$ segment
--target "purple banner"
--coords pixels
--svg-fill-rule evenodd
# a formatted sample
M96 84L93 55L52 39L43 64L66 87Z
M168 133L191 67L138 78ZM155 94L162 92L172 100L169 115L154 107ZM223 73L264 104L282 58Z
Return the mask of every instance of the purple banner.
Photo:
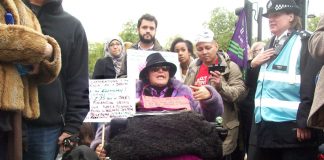
M237 21L235 30L231 40L229 44L228 50L227 52L230 57L232 61L239 65L242 69L246 69L247 68L248 54L248 38L247 33L246 16L243 8L242 11L240 13L239 20Z

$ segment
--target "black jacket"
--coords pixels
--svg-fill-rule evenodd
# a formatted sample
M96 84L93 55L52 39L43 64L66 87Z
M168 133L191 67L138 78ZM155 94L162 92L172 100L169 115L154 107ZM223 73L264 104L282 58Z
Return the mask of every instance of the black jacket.
M64 126L63 131L73 134L77 133L85 117L89 110L89 91L88 84L89 80L88 73L88 45L86 35L82 25L76 18L63 10L62 5L62 0L47 0L47 3L42 6L36 14L41 25L42 31L45 35L49 35L55 38L58 42L61 48L62 58L62 68L58 79L51 83L46 85L40 85L38 89L40 108L40 118L36 120L28 121L28 123L41 126L50 126L59 125ZM31 9L32 7L28 0L23 0Z
M111 57L108 56L103 58L98 59L95 65L94 71L92 77L94 79L111 79L116 78L116 72L114 66L113 61Z

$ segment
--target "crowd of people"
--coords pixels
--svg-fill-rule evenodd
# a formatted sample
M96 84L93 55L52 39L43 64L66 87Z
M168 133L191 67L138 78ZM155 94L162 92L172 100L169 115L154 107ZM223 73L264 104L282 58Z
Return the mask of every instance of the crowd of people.
M127 59L127 52L132 49L152 52L146 58L145 65L138 74L139 78L136 83L136 111L138 115L133 117L112 119L110 123L103 124L82 122L90 109L89 96L88 41L81 22L62 9L62 0L2 0L0 11L6 17L0 20L0 106L0 160L76 160L129 159L198 160L205 159L238 160L314 160L319 159L318 147L324 142L323 97L323 67L324 17L322 16L315 32L311 33L301 29L300 9L293 0L269 0L266 6L266 13L262 15L268 19L272 36L269 42L254 42L249 50L247 71L245 72L232 60L226 52L220 50L213 32L207 28L198 33L194 42L179 37L173 40L169 49L163 48L155 37L159 21L152 15L146 13L138 19L137 28L139 41L133 44L126 43L118 36L111 36L104 44L103 57L96 61L92 79L104 79L127 78ZM161 53L165 51L177 55L179 65L166 60ZM175 105L164 105L158 102L171 100L179 104ZM175 75L178 71L181 76L179 80ZM156 101L157 107L151 101Z

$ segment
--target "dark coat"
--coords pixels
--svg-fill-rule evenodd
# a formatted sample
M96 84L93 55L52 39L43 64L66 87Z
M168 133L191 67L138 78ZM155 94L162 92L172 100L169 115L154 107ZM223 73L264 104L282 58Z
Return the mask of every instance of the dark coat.
M82 123L89 110L89 86L88 63L88 46L86 34L82 25L79 20L63 10L62 4L62 0L46 0L47 3L43 5L37 13L35 13L41 25L42 31L45 34L54 37L58 42L61 48L62 56L62 68L58 79L47 85L42 85L38 87L39 95L40 109L41 115L39 119L27 122L33 125L40 126L63 126L63 131L72 134L76 134L79 130ZM29 0L24 0L27 6L31 7Z
M108 56L103 58L98 59L95 65L94 71L92 77L94 79L112 79L117 77L116 72L114 67L112 58Z

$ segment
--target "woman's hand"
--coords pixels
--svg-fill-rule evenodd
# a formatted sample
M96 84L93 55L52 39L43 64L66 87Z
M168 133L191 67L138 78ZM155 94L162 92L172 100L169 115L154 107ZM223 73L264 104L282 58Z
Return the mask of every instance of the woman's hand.
M310 129L306 128L297 128L297 138L300 142L303 141L307 140L311 138L311 133Z
M51 45L48 43L47 43L44 51L45 55L46 58L49 59L52 57L53 49L52 45Z
M209 81L211 85L215 87L216 89L220 89L221 87L221 78L222 76L220 72L218 71L211 71L210 74L211 76L209 77Z
M44 51L45 57L46 59L50 59L52 57L53 49L52 45L51 45L48 43L47 43ZM27 73L30 75L35 75L39 73L39 64L32 64L32 70Z
M192 89L193 93L193 95L194 99L199 101L202 100L207 99L211 97L211 94L208 89L204 86L192 86L191 84L190 88Z
M260 66L265 63L275 54L275 50L272 48L270 48L259 54L251 61L251 68L254 68Z
M95 151L100 160L103 160L101 159L105 160L106 158L106 153L105 149L104 149L102 144L99 144L96 148L96 150Z

